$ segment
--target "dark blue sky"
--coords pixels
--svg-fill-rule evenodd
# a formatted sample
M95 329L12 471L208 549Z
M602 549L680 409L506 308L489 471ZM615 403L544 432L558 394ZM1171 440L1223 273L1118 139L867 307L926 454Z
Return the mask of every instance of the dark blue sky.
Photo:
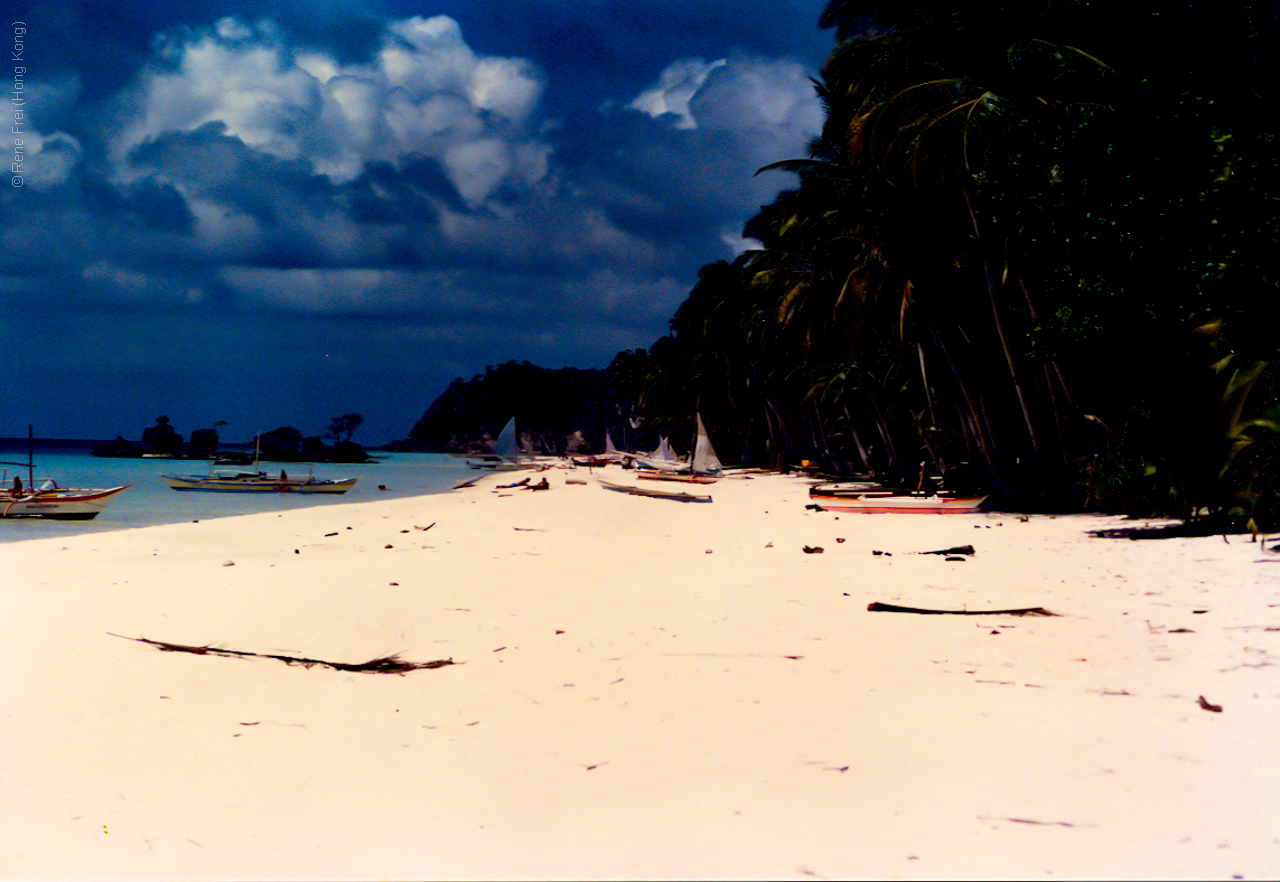
M548 366L603 367L618 350L652 344L706 263L735 256L744 220L792 180L783 174L753 175L768 162L801 155L822 119L811 83L832 42L816 24L823 2L479 0L434 2L76 2L42 0L18 11L27 34L0 33L7 60L0 70L7 94L19 88L25 104L3 103L5 162L22 161L0 189L0 315L5 334L3 436L22 436L30 422L41 437L135 437L161 413L184 435L222 419L228 441L287 424L318 435L333 415L355 411L367 418L355 440L371 445L402 437L449 380L513 358Z

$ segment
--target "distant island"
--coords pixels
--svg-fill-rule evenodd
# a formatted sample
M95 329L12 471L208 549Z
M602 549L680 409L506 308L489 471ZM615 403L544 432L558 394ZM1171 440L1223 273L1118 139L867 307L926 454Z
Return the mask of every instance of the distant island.
M325 436L304 436L300 430L291 426L283 426L264 433L254 439L254 452L220 450L220 440L217 430L225 421L217 421L212 427L195 429L186 440L171 424L167 416L157 416L155 424L142 430L140 441L131 441L120 435L113 441L95 445L90 451L95 457L120 458L220 459L226 461L251 462L255 455L261 461L292 462L330 462L354 464L369 462L371 458L363 448L351 440L351 436L363 422L362 415L353 413L332 418ZM325 438L332 439L332 444L325 444Z

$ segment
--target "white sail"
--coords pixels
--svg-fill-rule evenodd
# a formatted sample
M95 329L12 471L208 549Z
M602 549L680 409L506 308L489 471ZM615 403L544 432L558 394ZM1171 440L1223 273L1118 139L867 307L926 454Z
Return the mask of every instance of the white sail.
M713 448L699 413L696 417L696 439L692 462L692 470L694 474L719 474L722 470L721 464Z
M660 442L658 447L653 456L660 461L674 463L678 461L672 449L666 436L660 436Z
M605 445L605 454L611 456L616 456L619 452L615 446L610 434L606 430Z
M506 460L513 461L517 459L518 453L518 447L516 438L515 419L513 416L500 433L493 445L494 452Z

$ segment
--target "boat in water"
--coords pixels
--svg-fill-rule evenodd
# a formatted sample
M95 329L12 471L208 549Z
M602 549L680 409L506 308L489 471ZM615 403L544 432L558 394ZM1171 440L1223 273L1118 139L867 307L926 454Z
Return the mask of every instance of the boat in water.
M290 476L284 468L277 476L269 475L258 467L258 455L256 450L249 470L242 469L216 468L216 461L211 462L209 473L202 475L162 475L162 480L172 489L182 491L203 491L233 493L288 493L311 494L339 494L347 492L357 483L358 478L331 479L319 479L309 472L304 476Z
M291 477L282 471L281 476L273 477L262 471L244 472L231 472L227 470L215 470L207 475L162 475L162 479L174 490L246 493L264 493L339 494L347 492L357 483L358 478L333 479L318 479L311 475L303 477Z
M29 453L27 463L0 462L0 518L41 518L71 520L86 520L94 518L106 508L121 494L133 485L129 484L114 487L97 489L62 487L54 480L35 477L31 431L29 426ZM27 469L27 480L24 484L20 475L9 478L9 467Z

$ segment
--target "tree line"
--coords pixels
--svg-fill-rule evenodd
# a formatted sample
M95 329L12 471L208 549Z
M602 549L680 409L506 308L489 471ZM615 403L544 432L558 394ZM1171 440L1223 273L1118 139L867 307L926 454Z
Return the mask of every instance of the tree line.
M282 426L254 437L254 446L261 459L279 461L331 461L353 463L366 462L370 456L350 439L363 422L363 416L357 412L333 417L324 436L306 436L294 426ZM138 443L119 436L111 443L95 445L91 451L97 456L122 458L155 455L166 457L210 459L218 456L221 443L218 428L227 422L219 419L210 427L194 429L186 440L172 425L169 416L156 417L154 424L143 429ZM332 439L332 446L324 444L324 439Z
M761 247L707 267L654 346L619 354L607 372L655 426L673 432L701 408L723 457L776 466L810 459L832 473L870 472L890 482L908 482L923 466L953 484L980 484L1006 504L1041 510L1094 510L1211 518L1263 528L1280 522L1280 412L1275 362L1280 301L1280 159L1276 38L1280 4L1230 0L1207 9L1187 3L1091 4L1058 0L964 3L831 0L818 23L834 32L835 45L815 84L826 109L825 125L806 155L772 165L795 173L799 184L760 209L745 229Z

